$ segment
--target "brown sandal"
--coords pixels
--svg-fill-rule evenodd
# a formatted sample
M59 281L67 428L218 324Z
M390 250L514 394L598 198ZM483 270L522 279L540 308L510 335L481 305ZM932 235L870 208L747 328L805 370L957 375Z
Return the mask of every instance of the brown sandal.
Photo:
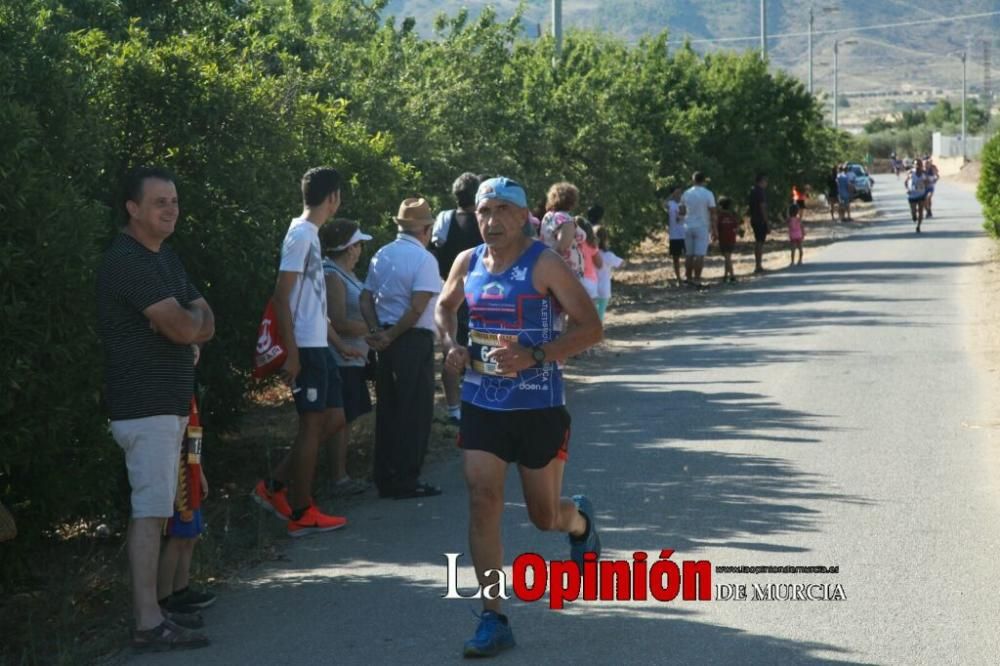
M211 643L204 634L182 628L169 620L164 620L160 625L148 630L137 630L133 633L132 646L136 651L150 651L157 652L175 649L190 649L206 647Z

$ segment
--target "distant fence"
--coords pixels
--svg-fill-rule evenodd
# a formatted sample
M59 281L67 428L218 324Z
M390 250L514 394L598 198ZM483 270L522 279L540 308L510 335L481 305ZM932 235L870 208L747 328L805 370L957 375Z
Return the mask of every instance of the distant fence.
M935 158L962 157L963 155L961 135L945 135L939 132L934 132L932 136L932 154ZM971 159L978 157L986 143L988 137L978 136L966 136L967 145L964 155Z

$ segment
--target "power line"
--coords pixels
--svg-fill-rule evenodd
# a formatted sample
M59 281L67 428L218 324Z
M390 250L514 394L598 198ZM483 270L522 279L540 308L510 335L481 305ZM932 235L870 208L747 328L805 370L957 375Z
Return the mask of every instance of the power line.
M1000 16L1000 11L993 11L962 15L883 24L836 29L822 30L813 30L813 35L852 33L862 31L930 24L996 16ZM756 41L760 39L760 34L752 36L672 41L668 41L668 45L677 45L701 43L725 43L749 41ZM769 40L790 37L799 37L808 36L808 31L772 34L767 36Z

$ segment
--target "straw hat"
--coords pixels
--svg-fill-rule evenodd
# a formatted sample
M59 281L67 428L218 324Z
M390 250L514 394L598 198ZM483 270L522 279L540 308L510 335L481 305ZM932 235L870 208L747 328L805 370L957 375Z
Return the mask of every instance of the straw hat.
M419 229L420 227L432 225L434 220L429 204L424 198L407 198L400 205L397 216L394 218L398 225L408 230Z

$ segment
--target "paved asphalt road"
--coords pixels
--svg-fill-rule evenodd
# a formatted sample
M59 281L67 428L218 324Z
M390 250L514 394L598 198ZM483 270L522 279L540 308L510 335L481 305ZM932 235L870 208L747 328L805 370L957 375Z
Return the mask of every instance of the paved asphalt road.
M718 565L839 565L840 574L713 574L713 584L840 583L847 598L841 601L580 602L559 613L542 604L513 603L508 607L519 646L502 657L506 663L815 664L819 663L1000 664L1000 612L996 462L989 449L990 395L969 351L963 290L976 278L969 251L982 235L979 209L972 195L942 183L937 194L937 215L917 237L904 210L902 186L885 178L877 193L887 220L814 254L808 264L730 289L668 324L618 331L629 350L586 363L590 378L570 393L575 432L565 482L566 493L588 492L597 507L606 557L675 549L674 560L699 559ZM251 664L457 664L463 640L475 631L474 602L443 600L446 552L464 552L467 511L458 461L431 466L426 477L446 488L443 496L416 503L369 499L351 510L348 530L299 540L288 548L288 559L244 574L206 614L213 646L195 653L142 657L144 663ZM568 556L564 538L536 532L528 522L515 473L510 474L504 527L508 557L531 550L559 560ZM472 581L471 570L462 568L462 586Z

